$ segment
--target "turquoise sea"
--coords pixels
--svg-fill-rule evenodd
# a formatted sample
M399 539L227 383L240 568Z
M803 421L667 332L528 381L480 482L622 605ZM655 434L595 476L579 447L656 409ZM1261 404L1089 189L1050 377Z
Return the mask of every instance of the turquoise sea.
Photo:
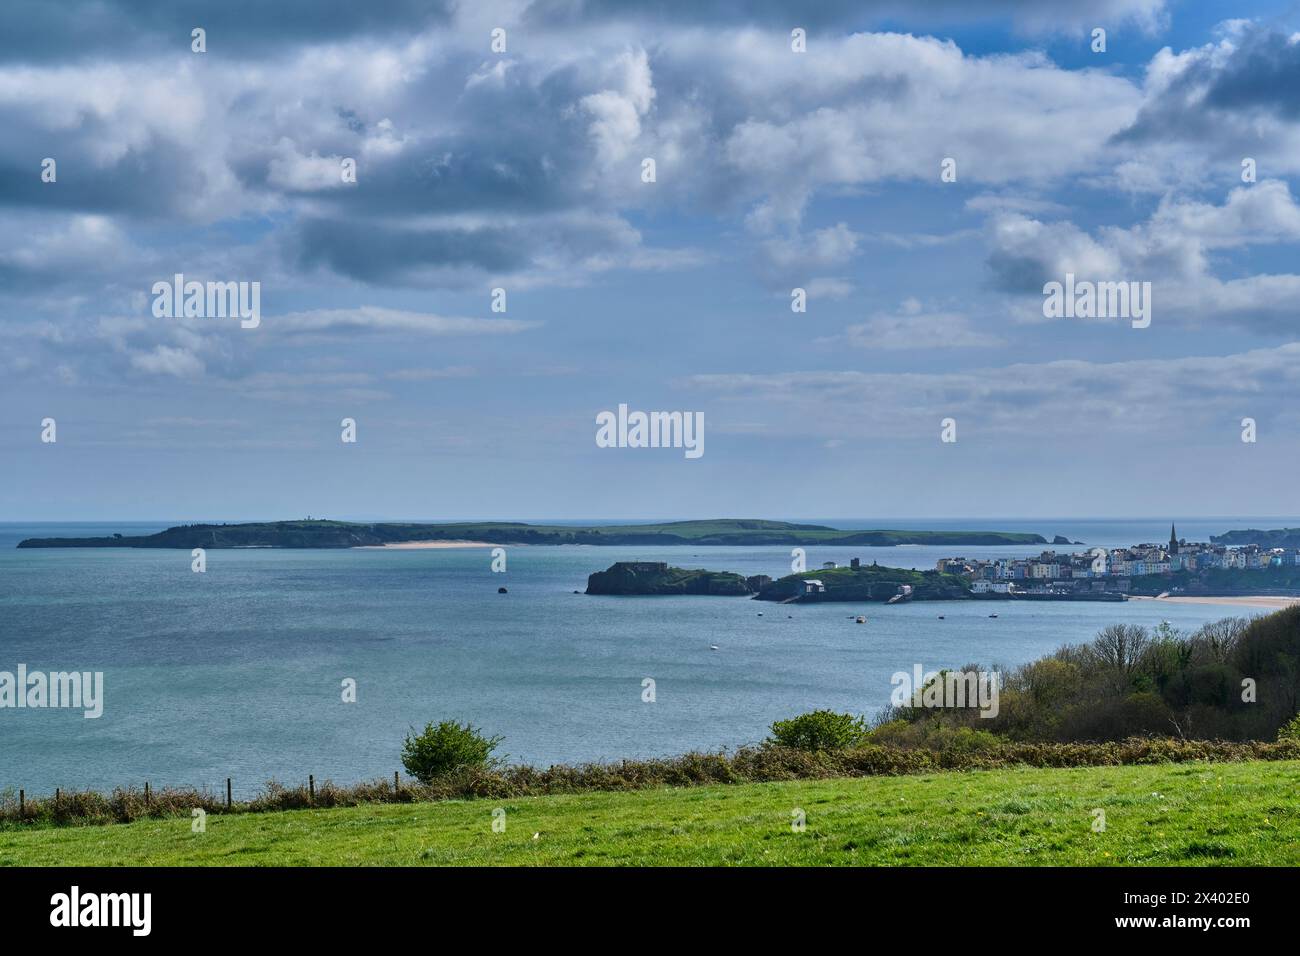
M738 598L612 598L581 595L588 574L618 560L664 560L674 565L777 575L789 573L789 548L509 547L507 572L492 573L490 550L209 551L207 573L192 573L189 552L123 549L15 550L18 539L35 536L150 533L177 522L149 524L0 524L0 670L103 671L104 716L93 720L69 710L0 709L0 786L42 793L61 787L205 785L219 791L230 776L238 794L254 793L267 779L354 781L393 774L405 730L443 717L467 720L506 738L503 749L512 759L540 764L674 754L693 748L715 749L759 741L772 721L818 707L873 714L888 702L894 671L967 664L1014 665L1090 636L1115 620L1192 629L1208 620L1244 613L1231 607L1092 603L923 603L895 606L780 606ZM841 527L994 528L1062 534L1100 547L1168 538L1168 521L1056 521L865 519L827 522ZM925 569L954 548L827 548L808 548L809 567L856 558ZM1296 518L1178 520L1180 536L1199 539L1232 528L1297 526ZM966 555L1035 553L1042 548L971 548ZM341 681L357 681L357 703L342 702ZM656 681L656 702L642 702L643 679Z

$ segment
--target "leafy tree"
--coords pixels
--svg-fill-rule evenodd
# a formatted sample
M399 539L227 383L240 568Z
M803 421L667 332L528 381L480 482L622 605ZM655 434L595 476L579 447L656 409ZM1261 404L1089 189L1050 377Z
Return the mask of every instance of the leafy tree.
M772 735L771 740L779 745L807 751L833 750L849 748L861 742L868 732L865 718L823 710L819 710L798 716L789 720L775 722L771 725Z
M499 763L491 755L504 738L500 736L487 737L469 723L461 724L455 721L442 721L436 726L432 723L427 724L423 732L416 734L414 730L406 736L401 757L403 765L411 775L426 784L436 779L464 769L489 767Z

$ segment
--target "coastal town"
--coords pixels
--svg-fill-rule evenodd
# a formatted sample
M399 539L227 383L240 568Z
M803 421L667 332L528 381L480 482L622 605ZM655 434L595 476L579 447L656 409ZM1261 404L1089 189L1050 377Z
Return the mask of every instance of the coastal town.
M1033 557L980 560L957 557L940 559L936 564L936 571L959 575L970 580L972 593L1056 597L1126 594L1134 587L1133 579L1166 576L1172 581L1180 572L1259 571L1300 568L1300 548L1268 548L1252 544L1238 547L1180 540L1172 525L1168 543L1147 543L1113 549L1094 548L1084 552L1061 554L1050 550Z

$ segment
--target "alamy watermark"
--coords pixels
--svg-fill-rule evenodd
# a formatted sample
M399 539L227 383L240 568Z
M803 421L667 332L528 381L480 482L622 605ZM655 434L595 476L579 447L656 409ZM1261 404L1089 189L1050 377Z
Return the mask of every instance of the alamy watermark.
M0 671L0 709L7 708L23 709L58 708L83 709L85 719L97 719L103 714L103 672L29 672L26 664L18 664L16 672Z
M152 894L147 892L115 893L82 892L78 885L72 885L68 893L56 893L50 898L51 910L49 921L51 926L58 928L95 927L129 927L135 937L149 936L151 929L151 912Z
M949 670L925 672L922 664L916 663L911 673L900 671L894 673L890 679L894 689L891 694L891 703L896 707L953 708L979 708L981 718L995 718L999 712L999 695L1000 681L998 672Z
M1048 318L1130 318L1133 328L1147 328L1151 321L1151 282L1125 281L1094 282L1087 280L1076 281L1073 273L1066 273L1065 282L1049 281L1043 287L1043 315Z
M171 282L165 280L153 283L151 293L155 296L152 308L154 316L160 318L241 318L240 326L246 329L257 328L260 324L260 281L207 282L185 281L183 274L177 273Z
M606 410L597 414L595 420L598 427L595 438L597 446L603 448L683 448L687 459L698 459L704 454L704 412L655 412L629 411L627 404L619 404L617 413Z

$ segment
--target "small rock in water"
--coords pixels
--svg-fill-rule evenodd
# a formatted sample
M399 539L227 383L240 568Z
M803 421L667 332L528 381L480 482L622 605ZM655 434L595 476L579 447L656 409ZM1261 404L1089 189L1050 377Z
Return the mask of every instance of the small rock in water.
M498 594L504 594L508 593L507 588L503 586L498 588Z

